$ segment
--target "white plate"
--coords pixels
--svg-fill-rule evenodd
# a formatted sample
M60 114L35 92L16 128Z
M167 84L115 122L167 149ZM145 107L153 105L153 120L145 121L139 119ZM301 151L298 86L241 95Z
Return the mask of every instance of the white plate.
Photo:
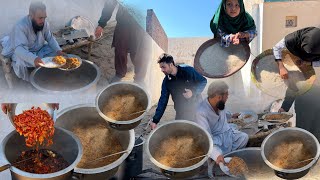
M65 71L71 71L79 68L82 64L82 60L79 56L72 54L67 54L67 57L64 58L68 59L66 58L73 58L71 57L76 58L77 58L80 63L80 65L78 67L70 69L65 69L61 67L58 69Z
M42 67L49 68L59 68L65 64L65 63L60 65L55 63L54 61L53 63L53 58L55 57L46 57L41 59L43 63L44 64L39 65Z
M258 118L258 117L257 113L256 113L252 111L243 111L241 112L240 113L240 114L238 118L241 119L243 119L245 123L257 122ZM248 116L246 115L251 115L251 117L245 118L245 116Z
M231 177L238 178L240 177L231 174L228 167L226 166L221 162L219 164L220 169L227 175ZM224 160L227 164L228 163L230 162L232 158L230 157L225 157Z
M269 122L278 123L282 123L286 122L291 118L293 117L293 114L288 112L280 112L282 113L276 112L269 112L271 113L267 113L262 116L262 119ZM271 120L267 120L266 117L267 115L271 115L269 114L284 114L288 115L288 118L284 119L276 119L272 120L271 118Z

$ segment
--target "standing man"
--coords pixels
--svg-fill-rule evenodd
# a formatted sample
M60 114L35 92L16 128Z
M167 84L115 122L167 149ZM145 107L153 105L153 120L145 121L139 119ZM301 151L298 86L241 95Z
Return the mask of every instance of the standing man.
M10 34L2 39L2 44L3 48L2 55L12 59L12 66L15 73L18 77L26 81L30 81L29 80L30 71L39 66L42 62L41 58L47 57L47 56L64 55L56 40L52 34L48 23L46 20L47 16L46 11L46 6L41 2L31 2L29 9L29 14L18 22L14 27Z
M174 103L174 108L176 112L176 116L175 119L189 120L193 120L194 116L195 109L198 101L201 97L201 93L204 89L208 81L202 76L192 67L188 67L176 66L174 62L173 57L167 54L163 54L158 61L158 63L160 66L161 70L165 75L162 85L161 96L159 100L155 115L150 123L151 128L155 129L157 124L160 120L166 108L170 94Z
M138 53L142 53L140 47L144 47L140 44L144 43L144 31L131 15L126 8L115 0L107 0L102 11L102 14L98 22L98 26L95 32L95 36L98 37L102 36L103 30L107 23L110 19L115 8L119 4L119 6L116 16L117 23L115 29L113 37L112 47L114 47L115 55L115 67L116 73L111 82L116 82L121 80L126 75L127 71L127 57L130 52L130 58L134 66L135 75L134 79L136 83L142 82L145 76L146 70L146 62L142 61L144 60L136 57Z
M234 129L228 124L227 119L234 118L238 117L239 113L233 114L225 110L225 104L228 98L228 85L224 82L219 80L211 83L209 87L207 92L208 98L203 100L198 107L196 111L195 122L208 131L212 138L213 142L213 151L210 156L218 165L220 162L225 163L223 155L232 151L245 147L249 139L247 134Z

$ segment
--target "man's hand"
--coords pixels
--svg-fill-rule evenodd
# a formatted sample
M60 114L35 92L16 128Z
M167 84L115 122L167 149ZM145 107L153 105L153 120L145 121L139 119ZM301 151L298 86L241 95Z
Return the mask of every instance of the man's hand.
M60 50L55 53L59 56L66 56L66 52L65 54L64 52Z
M1 106L1 108L4 114L8 114L6 113L11 111L11 107L10 104L4 103L2 103Z
M149 125L150 125L152 131L153 130L157 127L157 124L151 121Z
M283 112L287 112L282 108L281 107L278 111L279 113Z
M50 106L55 110L59 110L59 103L51 103Z
M189 89L185 89L185 93L183 93L183 96L187 99L191 98L193 94L191 90Z
M223 155L219 155L217 158L216 162L218 165L221 161L224 165L227 163L225 163Z
M239 118L237 117L241 114L239 113L234 113L232 116L232 118Z
M39 57L37 57L34 61L34 63L35 67L39 67L44 64L41 58Z
M102 36L103 32L103 28L99 26L96 28L95 35L95 37L98 38Z

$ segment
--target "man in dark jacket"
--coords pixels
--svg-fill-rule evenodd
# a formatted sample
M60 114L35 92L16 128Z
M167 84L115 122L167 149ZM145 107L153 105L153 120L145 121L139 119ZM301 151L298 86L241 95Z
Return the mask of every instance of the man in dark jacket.
M136 21L129 13L128 11L123 5L119 4L119 7L116 15L116 19L117 23L115 28L112 45L115 49L115 66L116 74L112 80L112 82L116 82L121 80L126 75L127 71L127 57L130 52L130 58L135 68L135 76L134 78L136 82L143 81L146 71L145 65L143 59L139 58L136 58L136 54L144 52L137 52L144 50L140 47L144 47L142 45L144 37L143 34L144 31ZM102 14L98 22L98 26L96 29L95 36L99 37L103 34L103 29L111 18L112 14L118 3L116 0L107 0L102 11Z
M165 75L162 85L161 96L159 100L155 115L150 123L152 129L156 128L156 125L160 120L166 108L170 94L174 103L174 108L176 112L176 116L175 119L186 120L193 120L197 103L201 100L201 93L204 89L208 81L201 75L192 67L188 66L176 66L174 62L173 57L167 54L162 55L158 62L160 66L161 70Z

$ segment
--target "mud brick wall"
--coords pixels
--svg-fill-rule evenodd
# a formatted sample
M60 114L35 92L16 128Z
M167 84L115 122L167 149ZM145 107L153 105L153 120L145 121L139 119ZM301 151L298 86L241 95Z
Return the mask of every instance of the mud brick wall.
M148 9L147 11L146 24L146 30L147 32L159 46L160 47L166 52L168 52L168 38L156 15L152 9Z

